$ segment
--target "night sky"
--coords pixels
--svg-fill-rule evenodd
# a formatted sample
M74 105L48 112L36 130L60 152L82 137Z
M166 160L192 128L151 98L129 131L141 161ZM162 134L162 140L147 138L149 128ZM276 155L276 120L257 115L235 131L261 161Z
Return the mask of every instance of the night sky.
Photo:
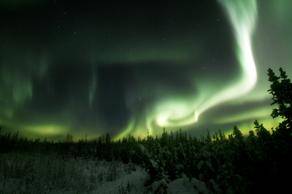
M176 1L156 0L155 3L148 1L92 1L88 0L76 1L54 0L0 0L0 125L10 130L16 130L29 137L41 137L58 138L69 133L77 137L87 136L92 138L107 132L117 138L129 135L140 136L160 134L163 130L171 131L184 130L196 135L215 130L227 130L236 125L243 129L250 129L254 120L258 119L268 127L274 126L276 122L270 118L270 97L267 92L269 85L266 74L268 68L277 69L281 67L287 71L288 75L292 75L292 22L292 0L208 0Z

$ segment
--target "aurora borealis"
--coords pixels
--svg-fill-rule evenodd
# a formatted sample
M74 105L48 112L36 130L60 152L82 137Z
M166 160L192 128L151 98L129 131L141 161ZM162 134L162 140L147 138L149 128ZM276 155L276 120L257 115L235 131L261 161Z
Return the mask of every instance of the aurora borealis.
M291 76L292 47L291 43L292 23L291 2L287 0L253 0L171 1L159 0L154 3L143 1L136 2L126 1L121 2L107 1L98 3L91 1L69 2L61 0L3 0L0 4L1 21L0 36L0 123L5 128L17 130L28 136L57 138L68 133L78 136L86 135L94 137L107 132L117 138L132 134L136 136L155 135L161 133L164 128L168 131L185 130L193 134L200 134L217 129L228 130L235 125L248 129L256 118L271 128L275 122L270 117L270 97L267 93L268 85L266 70L270 68L277 69L282 66Z

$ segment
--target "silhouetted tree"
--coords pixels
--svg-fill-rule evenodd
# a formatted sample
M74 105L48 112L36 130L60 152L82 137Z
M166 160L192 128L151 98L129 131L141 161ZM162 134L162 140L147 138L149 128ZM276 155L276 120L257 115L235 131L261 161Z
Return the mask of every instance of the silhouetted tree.
M233 134L234 138L238 140L238 141L242 141L243 139L243 135L240 130L237 126L234 126L233 130Z
M270 138L270 134L268 130L262 125L264 124L259 124L259 123L256 119L254 123L255 127L255 128L258 138L263 140L264 142L268 140Z
M275 118L280 117L285 120L282 122L280 127L286 127L291 130L292 124L292 84L290 80L287 76L285 71L281 68L279 69L280 75L278 76L274 73L272 69L268 69L269 82L270 81L271 82L270 89L268 90L271 95L272 93L272 101L273 99L272 105L276 104L277 108L274 109L272 113L272 117Z
M70 143L74 142L73 141L73 135L69 134L67 134L65 138L65 142Z

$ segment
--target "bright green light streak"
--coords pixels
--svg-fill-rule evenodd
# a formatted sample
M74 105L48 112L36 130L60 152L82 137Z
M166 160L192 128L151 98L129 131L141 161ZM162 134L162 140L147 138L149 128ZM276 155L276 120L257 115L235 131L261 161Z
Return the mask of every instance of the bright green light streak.
M257 7L256 0L220 0L219 2L223 5L230 20L233 28L236 40L237 52L237 57L242 71L241 78L239 82L216 94L211 98L204 102L198 109L197 114L200 115L208 109L214 106L230 100L235 99L244 95L251 91L255 85L257 81L256 63L253 54L251 40L255 25L257 16Z
M198 114L194 111L193 106L194 106L194 102L187 100L181 100L177 99L174 101L166 101L161 103L157 106L155 115L154 120L155 126L162 127L179 127L189 125L193 123L198 121ZM148 128L152 129L153 125L153 122L151 127L148 123Z
M148 114L143 124L134 126L130 124L125 131L121 132L121 136L139 130L142 128L146 128L151 135L157 132L152 130L161 128L176 129L187 127L199 121L200 115L209 109L224 102L236 99L245 95L253 89L257 81L257 76L256 65L252 49L252 40L251 40L254 30L257 18L257 4L256 0L218 0L224 9L230 21L234 33L236 45L236 54L241 70L241 74L238 81L234 84L231 85L215 94L209 94L203 91L197 99L179 99L175 97L170 100L162 101L155 105L153 110Z
M241 97L251 91L255 85L257 80L256 63L253 55L251 39L256 22L257 14L257 7L256 0L218 0L225 10L233 28L236 44L236 52L242 73L238 82L219 92L214 94L209 98L207 98L199 104L195 101L176 101L176 100L159 105L159 110L155 115L155 124L159 127L185 127L198 122L199 116L207 110L221 103Z
M118 140L123 138L124 137L125 137L130 134L132 129L134 128L134 124L135 124L134 120L131 120L128 124L128 126L120 133L115 136L114 136L113 140Z

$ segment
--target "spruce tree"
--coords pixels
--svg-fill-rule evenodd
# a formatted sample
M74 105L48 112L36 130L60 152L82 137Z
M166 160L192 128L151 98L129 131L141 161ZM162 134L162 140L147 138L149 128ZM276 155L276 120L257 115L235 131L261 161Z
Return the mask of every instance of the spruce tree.
M272 96L272 101L273 99L272 105L277 105L277 107L273 110L272 115L273 118L277 118L279 117L283 119L283 121L280 125L279 127L281 128L285 128L289 130L291 130L292 124L292 85L291 81L287 76L285 71L281 68L279 69L280 75L278 76L274 73L272 69L268 70L269 81L271 82L270 88L268 91Z

